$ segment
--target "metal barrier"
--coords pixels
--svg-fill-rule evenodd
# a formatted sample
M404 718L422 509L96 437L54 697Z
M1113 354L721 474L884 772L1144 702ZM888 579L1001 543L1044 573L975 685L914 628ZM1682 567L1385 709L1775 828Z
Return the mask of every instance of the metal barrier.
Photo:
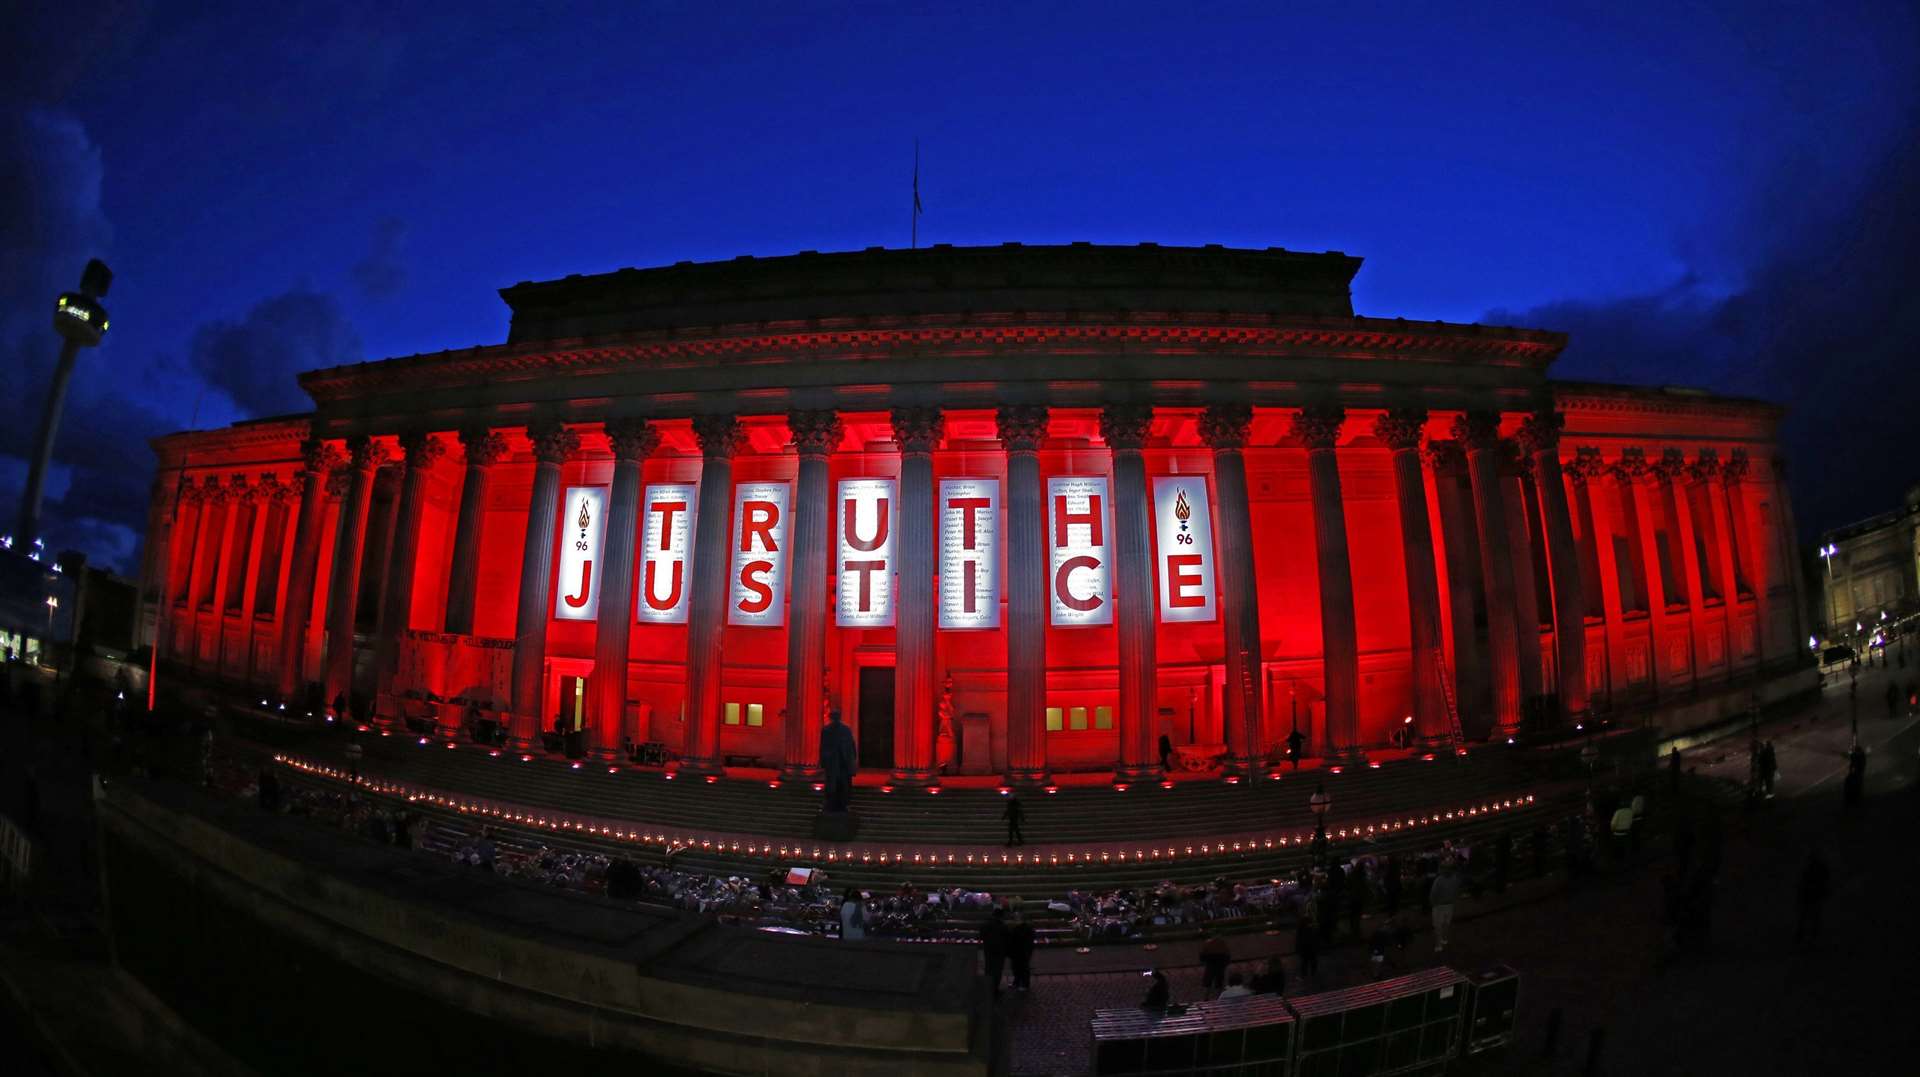
M1163 1014L1138 1008L1098 1010L1091 1024L1095 1075L1201 1073L1224 1077L1345 1077L1352 1074L1387 1075L1440 1070L1457 1058L1506 1044L1511 1038L1518 990L1517 974L1502 966L1471 976L1443 967L1351 988L1291 998L1264 995L1195 1004Z

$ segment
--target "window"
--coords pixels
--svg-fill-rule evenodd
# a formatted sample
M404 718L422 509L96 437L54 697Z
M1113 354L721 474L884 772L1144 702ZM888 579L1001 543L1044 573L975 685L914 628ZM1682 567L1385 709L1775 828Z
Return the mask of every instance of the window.
M1048 732L1058 732L1064 730L1064 709L1060 707L1047 707L1045 714L1045 727Z
M1074 706L1069 711L1069 729L1076 731L1081 731L1087 729L1088 709L1084 706Z
M1099 730L1111 730L1113 726L1113 716L1112 707L1102 705L1096 707L1094 713L1094 729Z
M1047 707L1045 713L1045 730L1050 733L1071 732L1111 731L1115 728L1114 715L1114 706L1110 704L1095 704L1088 701L1077 704L1066 704Z
M746 724L750 727L763 727L763 704L757 703L747 704L746 713Z
M724 709L724 724L731 726L741 725L741 705L737 702L726 702Z
M745 703L735 701L724 703L724 725L739 726L743 724L748 727L762 727L764 723L764 705L760 703Z

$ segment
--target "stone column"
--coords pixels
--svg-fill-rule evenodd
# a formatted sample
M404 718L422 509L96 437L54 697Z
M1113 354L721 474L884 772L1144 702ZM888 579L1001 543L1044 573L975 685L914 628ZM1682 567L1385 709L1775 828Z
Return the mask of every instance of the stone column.
M934 557L932 453L943 433L943 418L938 408L893 408L892 431L901 454L895 548L897 565L894 762L893 781L918 785L938 783L934 769L937 722L935 627L936 606Z
M1684 454L1675 448L1663 451L1661 459L1652 465L1659 495L1668 509L1677 534L1669 537L1670 544L1679 547L1683 583L1688 592L1693 676L1696 684L1704 679L1708 661L1705 580L1704 567L1700 563L1689 501L1685 487L1689 470Z
M704 454L697 509L689 609L685 739L680 770L691 775L718 775L721 771L719 750L723 656L722 648L727 608L732 498L732 458L746 440L743 429L734 415L700 415L693 418L693 429Z
M1719 577L1724 616L1725 668L1729 677L1741 663L1742 614L1740 606L1740 586L1742 574L1739 564L1732 518L1722 477L1722 465L1716 450L1702 447L1688 470L1695 485L1701 492L1705 514L1711 522L1714 540L1704 554L1711 560Z
M1434 495L1430 522L1437 522L1442 530L1440 555L1446 565L1447 626L1452 647L1452 680L1455 698L1455 714L1466 737L1484 734L1479 719L1489 710L1490 692L1483 644L1478 634L1478 600L1482 595L1478 541L1473 519L1472 498L1467 485L1466 456L1457 442L1443 439L1428 441L1426 455L1433 474Z
M659 439L658 432L638 418L611 418L604 424L615 462L602 558L603 579L596 628L594 663L588 688L591 709L593 757L603 760L620 759L626 707L630 630L635 618L633 583L637 522L644 460L656 449Z
M1536 719L1532 711L1545 697L1543 652L1540 627L1545 619L1539 603L1532 518L1537 518L1537 496L1532 489L1531 460L1519 452L1511 441L1502 441L1500 448L1502 460L1502 501L1506 518L1511 567L1514 586L1514 618L1523 724Z
M506 455L507 445L503 436L485 427L470 427L459 432L459 439L465 450L466 465L448 582L444 631L450 634L469 635L473 630L479 556L484 534L487 495L493 466Z
M262 680L262 671L255 669L255 618L258 589L263 569L263 550L266 543L283 541L284 535L269 536L267 527L274 506L285 502L285 489L275 472L260 472L259 479L250 488L249 499L254 507L245 565L247 577L241 582L242 594L240 617L242 648L239 663L241 676L252 687Z
M1112 456L1116 622L1118 630L1119 693L1118 710L1119 757L1114 778L1118 782L1153 779L1160 774L1156 748L1158 711L1155 600L1151 543L1152 509L1142 452L1153 419L1151 404L1110 404L1101 413L1100 428Z
M1233 766L1247 775L1258 775L1267 750L1261 734L1264 679L1258 605L1258 579L1253 546L1244 451L1252 416L1250 404L1213 404L1202 413L1199 426L1202 440L1212 450L1219 543L1219 588L1225 671L1223 727L1234 754Z
M528 511L517 607L512 673L512 745L523 752L538 742L544 710L545 641L549 622L555 536L562 465L579 450L579 435L555 419L530 422L526 433L533 446L536 464Z
M1442 681L1445 675L1442 659L1441 614L1432 532L1430 525L1421 456L1421 443L1428 415L1424 407L1408 407L1389 410L1375 421L1374 435L1392 450L1393 476L1401 529L1409 612L1414 726L1416 738L1430 746L1448 742L1453 738Z
M1037 453L1049 430L1049 409L1044 405L1002 405L997 414L998 435L1007 454L1007 626L1007 779L1016 785L1043 785L1049 781L1045 724L1046 694L1047 556L1044 499Z
M180 545L174 556L180 572L174 573L174 563L169 564L165 601L169 608L164 645L175 662L191 659L195 610L192 597L193 582L198 570L200 534L206 515L207 492L205 487L183 477L179 494L180 514L174 526L174 541ZM183 656L181 643L184 639L189 650Z
M1653 474L1641 447L1625 448L1613 468L1623 502L1631 505L1633 518L1629 542L1637 552L1637 566L1649 618L1649 685L1656 696L1664 690L1663 666L1670 666L1669 653L1672 649L1673 631L1667 613L1666 577L1655 535L1652 500Z
M1578 513L1582 528L1592 546L1601 598L1604 644L1601 677L1607 688L1606 695L1613 705L1624 698L1630 687L1626 677L1624 611L1613 539L1616 525L1606 505L1595 506L1595 480L1604 478L1608 470L1596 447L1580 447L1563 471L1572 489L1571 510ZM1566 716L1579 725L1585 724L1569 712ZM1556 589L1556 610L1560 606ZM1588 692L1588 707L1593 706Z
M1535 486L1541 501L1552 590L1558 692L1562 720L1582 724L1588 709L1585 633L1585 598L1558 449L1564 415L1556 411L1543 411L1526 417L1519 431L1520 445L1533 460Z
M1347 760L1358 759L1358 654L1350 556L1341 484L1335 448L1345 417L1344 408L1333 404L1315 404L1302 408L1293 418L1292 433L1306 448L1315 533L1322 629L1326 757Z
M343 695L351 697L353 684L355 609L365 544L365 533L375 471L384 460L385 450L364 434L348 439L350 485L340 509L327 620L324 697L326 704Z
M426 431L411 431L400 436L400 444L404 454L404 472L390 545L389 566L384 578L383 607L376 650L377 696L391 695L398 670L400 641L411 626L412 592L424 497L432 468L445 451L444 441Z
M316 587L322 522L326 505L328 476L343 462L339 450L317 437L311 437L302 444L303 469L300 478L299 505L292 562L289 568L287 594L283 596L277 689L280 700L291 705L301 703L306 629Z
M240 515L251 502L251 488L245 472L231 474L229 485L223 491L226 507L220 539L216 552L218 559L214 575L215 581L208 615L211 633L211 671L216 678L225 676L225 657L227 598L235 571L234 540Z
M1499 415L1493 412L1469 412L1457 417L1453 432L1466 451L1480 545L1481 565L1486 594L1494 734L1509 738L1520 730L1519 650L1515 612L1515 587L1501 485Z
M1764 541L1754 533L1755 512L1746 495L1754 488L1748 480L1750 461L1744 449L1732 449L1722 469L1725 497L1730 518L1731 535L1752 596L1755 637L1755 664L1763 666L1767 660L1771 622L1770 583L1768 576L1771 568Z
M825 685L828 580L831 559L832 495L829 485L829 457L842 441L843 427L835 410L798 411L789 412L787 421L798 459L791 556L786 707L783 723L783 779L809 782L819 777L818 750Z

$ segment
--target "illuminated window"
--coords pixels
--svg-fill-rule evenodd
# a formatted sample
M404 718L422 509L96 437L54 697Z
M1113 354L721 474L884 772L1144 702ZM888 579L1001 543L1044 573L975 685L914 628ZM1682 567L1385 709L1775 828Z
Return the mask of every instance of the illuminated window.
M739 702L726 702L724 712L724 724L734 726L740 725L741 720L741 708Z
M1045 727L1047 731L1052 732L1062 731L1064 727L1064 710L1060 707L1047 707L1045 714Z
M1094 729L1099 730L1109 730L1113 728L1113 715L1111 707L1102 705L1095 708L1094 715Z
M1069 726L1071 730L1079 731L1087 729L1088 710L1083 706L1074 706L1069 711Z
M747 704L746 715L746 724L750 727L763 727L763 704L757 703Z

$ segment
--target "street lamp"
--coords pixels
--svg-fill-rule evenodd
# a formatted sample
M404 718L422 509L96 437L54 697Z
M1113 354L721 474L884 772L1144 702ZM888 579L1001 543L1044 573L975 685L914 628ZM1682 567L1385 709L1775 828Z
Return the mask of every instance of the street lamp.
M45 599L45 604L48 610L48 624L46 638L43 644L42 653L43 661L51 663L54 615L59 605L57 597L50 595Z
M1323 868L1326 862L1327 842L1325 826L1326 816L1331 804L1331 798L1325 791L1323 785L1317 785L1316 790L1309 799L1309 806L1316 819L1316 828L1312 843L1313 858L1315 867Z

